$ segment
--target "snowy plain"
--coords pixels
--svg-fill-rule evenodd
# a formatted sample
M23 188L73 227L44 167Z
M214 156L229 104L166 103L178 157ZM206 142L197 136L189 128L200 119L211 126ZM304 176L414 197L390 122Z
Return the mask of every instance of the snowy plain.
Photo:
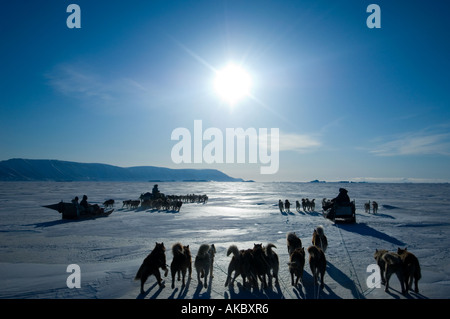
M180 212L122 209L122 200L138 199L140 194L152 190L152 183L88 182L0 182L0 298L102 299L331 299L447 299L450 295L450 184L306 183L228 183L208 182L158 183L160 191L166 194L208 194L209 200L206 204L184 203ZM145 293L140 295L140 284L134 277L143 260L154 247L155 242L163 242L166 248L167 265L172 261L171 246L177 242L190 246L193 260L201 243L214 244L217 250L214 265L214 276L206 290L198 284L195 268L184 289L178 281L172 290L170 273L164 278L165 288L159 288L154 277L150 277L144 287ZM275 243L280 262L279 285L273 285L272 289L251 289L242 287L242 278L238 278L233 287L225 287L226 273L231 256L226 256L227 248L233 243L240 249L252 248L254 243ZM375 263L373 256L375 249L386 249L396 251L398 247L406 247L419 258L422 274L418 293L410 291L405 297L400 292L400 286L396 277L392 276L390 293L386 293L383 288L369 287L367 266ZM295 231L306 247L310 246L313 229L323 224L330 245L326 251L327 265L323 291L315 287L307 261L302 286L291 287L285 234ZM110 198L115 200L115 211L109 217L82 221L64 221L58 212L40 207L87 194L91 203L101 203ZM357 207L356 224L334 224L321 216L321 199L336 197L339 187L345 187ZM80 266L81 288L68 288L66 282L69 274L66 267L72 263ZM303 198L316 199L316 210L312 212L295 211L295 201ZM379 202L378 214L364 213L364 203L370 200ZM290 213L281 213L277 204L279 199L288 199L293 205Z

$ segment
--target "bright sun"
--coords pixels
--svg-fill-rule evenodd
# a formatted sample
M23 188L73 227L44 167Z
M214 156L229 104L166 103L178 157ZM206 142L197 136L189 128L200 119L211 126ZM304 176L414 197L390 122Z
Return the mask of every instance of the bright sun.
M251 82L251 78L247 72L242 68L233 64L230 64L223 69L217 72L214 84L217 94L225 101L231 105L233 105L246 96L250 95Z

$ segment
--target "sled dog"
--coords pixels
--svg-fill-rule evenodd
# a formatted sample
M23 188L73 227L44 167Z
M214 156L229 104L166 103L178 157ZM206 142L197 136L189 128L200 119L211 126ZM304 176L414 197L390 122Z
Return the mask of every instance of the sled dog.
M186 272L189 271L189 278L191 277L192 271L192 260L189 245L185 246L184 247L181 243L177 243L172 246L173 259L170 268L171 268L172 282L172 290L175 286L175 275L178 274L178 281L180 281L180 273L182 276L182 287L186 286L185 285L185 280Z
M288 199L286 199L284 204L285 210L286 212L290 213L290 205L291 205Z
M385 292L389 292L389 281L392 274L396 274L400 282L401 286L402 294L405 294L406 292L404 284L404 274L403 263L400 256L398 254L391 252L386 251L388 250L379 250L377 248L374 254L374 257L377 263L380 268L381 278L382 284L385 284Z
M313 245L322 249L325 254L328 245L327 238L325 234L324 235L324 230L322 224L315 229L314 230L312 238L312 243Z
M270 243L269 243L265 249L266 259L267 264L269 265L269 287L273 286L272 285L272 278L275 278L275 285L279 285L278 277L279 267L279 259L277 254L271 249L273 248L277 248L274 244ZM270 273L270 270L272 270L272 273Z
M299 201L297 199L296 201L296 211L299 212L300 212L301 208L301 205Z
M244 250L239 250L237 246L235 245L230 245L227 251L227 256L231 255L229 254L233 254L233 255L228 267L227 280L226 278L225 286L232 285L233 285L234 281L241 273L241 264L243 257ZM235 275L231 278L233 271ZM245 279L243 275L244 281L244 285L245 283Z
M378 203L375 201L373 201L372 204L373 213L376 214L378 210Z
M418 282L421 278L421 270L419 262L417 257L413 254L405 249L398 248L397 253L403 261L403 265L404 269L406 290L412 289L412 280L414 279L415 286L414 290L417 294L419 291Z
M246 281L247 279L250 286L251 287L252 286L256 287L258 284L257 280L257 276L254 269L254 260L253 249L247 249L241 251L241 257L239 267L239 271L243 280L243 285L245 288Z
M297 248L302 248L302 244L301 239L294 233L296 232L289 232L287 235L287 247L289 255Z
M270 242L265 248L262 244L254 244L253 249L239 250L235 244L228 247L227 256L232 254L233 256L229 264L225 286L232 286L236 278L241 275L243 282L243 286L245 287L247 283L251 286L258 288L258 278L261 282L263 288L272 287L272 278L275 278L275 285L279 284L278 276L279 268L279 259L277 254L272 249L277 247Z
M115 202L114 199L110 199L108 200L107 200L102 204L106 207L104 208L109 208L113 207Z
M129 208L130 206L131 200L124 200L123 203L122 208L126 207L124 208Z
M280 200L282 199L279 199L279 203L278 204L280 212L283 213L284 211L284 205L282 201Z
M253 257L252 249L243 250L239 250L236 245L230 245L227 251L227 256L234 254L229 264L226 282L225 281L225 286L232 286L236 278L241 275L243 283L244 288L245 286L247 278L250 284L254 284L256 281L255 275L252 271ZM234 272L234 276L232 277L233 272Z
M254 244L253 250L252 251L253 257L252 262L253 260L252 267L251 267L253 271L256 276L257 277L255 278L260 280L263 288L267 288L267 286L266 275L268 278L270 269L267 262L265 253L262 244Z
M304 198L302 198L302 207L304 212L306 212L309 208L309 203L308 205L309 200Z
M367 201L364 205L365 211L366 213L370 213L370 208L371 204L370 199L368 203Z
M288 264L290 273L291 275L291 282L292 286L293 286L297 286L299 281L303 284L303 273L305 262L305 252L303 247L301 248L296 248L290 255L290 260ZM296 277L295 284L295 285L294 284L294 276Z
M128 206L132 209L137 209L140 203L140 201L138 200L132 200L129 205L131 206Z
M313 275L315 284L318 284L318 279L320 274L320 288L323 289L324 285L324 277L326 269L326 260L324 252L319 248L315 246L311 246L308 248L308 252L310 256L309 259L310 268Z
M206 244L202 244L199 249L194 263L197 273L198 284L201 284L201 279L199 278L204 278L204 282L203 286L207 289L207 284L208 272L211 278L213 278L213 268L214 258L216 251L214 244L210 245Z
M163 288L165 287L162 281L160 272L158 268L165 270L164 276L167 277L168 271L166 263L165 248L163 243L156 243L155 247L149 255L145 258L136 275L134 279L141 281L141 293L144 294L144 284L150 275L154 275L155 276L160 287Z

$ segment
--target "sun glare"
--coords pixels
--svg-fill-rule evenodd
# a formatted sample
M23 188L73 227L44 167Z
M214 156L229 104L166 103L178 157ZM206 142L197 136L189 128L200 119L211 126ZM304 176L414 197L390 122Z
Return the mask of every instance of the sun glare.
M242 68L233 64L231 64L223 69L217 72L214 84L215 90L220 97L225 101L231 105L233 105L246 96L250 94L251 83L251 79L248 73Z

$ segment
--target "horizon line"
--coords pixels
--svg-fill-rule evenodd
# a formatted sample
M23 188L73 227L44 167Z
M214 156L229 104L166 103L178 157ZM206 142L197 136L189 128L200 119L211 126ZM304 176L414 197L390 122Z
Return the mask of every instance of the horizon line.
M239 177L235 177L231 174L227 173L220 169L214 168L173 168L165 166L146 165L122 166L107 163L95 162L80 162L71 160L67 160L38 158L28 158L15 157L0 161L1 162L12 160L32 160L70 162L74 163L107 165L122 168L145 167L153 167L171 169L176 170L180 169L197 170L214 170L219 171L235 179L242 179L242 182L277 183L318 183L316 184L325 183L357 184L371 183L374 184L446 184L450 183L450 180L446 180L434 178L397 177L357 177L351 178L324 180L318 179L298 181L300 180L285 180L257 181L252 178L246 179Z

